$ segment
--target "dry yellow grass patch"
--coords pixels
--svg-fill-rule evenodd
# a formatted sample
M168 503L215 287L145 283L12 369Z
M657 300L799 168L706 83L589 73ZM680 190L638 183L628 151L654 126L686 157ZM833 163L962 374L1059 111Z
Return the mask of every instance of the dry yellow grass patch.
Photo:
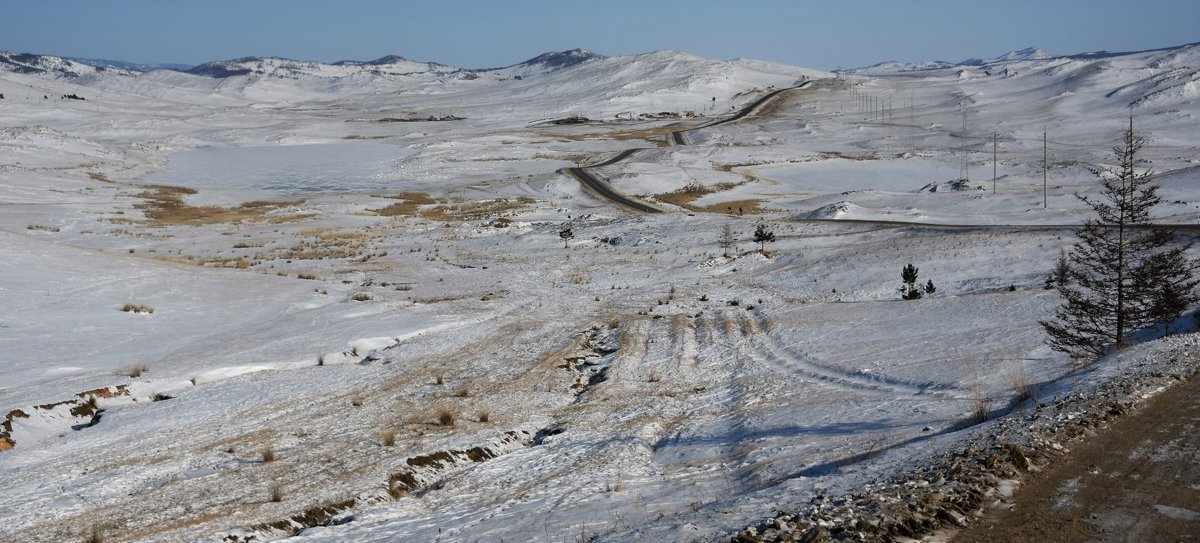
M734 200L703 206L694 205L693 202L707 195L732 189L742 184L727 182L709 186L696 183L691 183L673 192L655 195L656 199L696 212L724 213L737 214L751 213L751 214L763 212L760 199L748 199Z
M415 192L406 192L393 196L378 196L386 198L394 198L402 201L371 211L379 216L397 216L422 217L432 221L470 221L491 218L523 208L536 202L533 198L523 196L513 200L504 198L498 199L473 201L436 199L425 193Z
M377 210L370 210L374 213L381 216L415 216L419 213L420 206L439 203L439 201L431 197L427 193L417 192L403 192L396 195L376 195L377 197L401 200L400 202L394 203Z
M234 207L206 206L192 206L185 202L186 196L197 193L192 188L163 185L144 185L145 191L134 196L146 200L133 206L140 210L152 226L164 226L185 225L194 226L244 221L250 219L259 219L272 210L300 205L305 200L287 201L250 201Z

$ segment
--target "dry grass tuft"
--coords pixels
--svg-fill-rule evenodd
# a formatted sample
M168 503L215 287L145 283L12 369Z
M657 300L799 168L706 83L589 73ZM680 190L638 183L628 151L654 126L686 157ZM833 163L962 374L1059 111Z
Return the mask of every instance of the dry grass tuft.
M395 444L396 435L394 431L391 430L387 430L382 433L381 438L382 442L385 446L390 447L394 446Z
M1037 400L1037 393L1036 386L1029 381L1023 365L1022 365L1007 370L1007 376L1013 393L1017 403L1022 403L1028 400Z
M284 490L282 485L277 483L278 484L273 484L270 488L270 501L278 503L282 501L284 496Z
M404 488L403 483L393 476L394 477L389 478L388 491L390 497L394 500L407 496L407 490Z
M152 306L141 304L124 303L120 311L125 312L139 314L153 314L155 310Z
M478 413L477 418L478 422L482 423L486 423L490 422L490 413L485 410Z
M989 416L988 401L984 396L980 387L976 387L972 405L972 419L975 424L981 424L989 420Z
M268 445L261 452L261 458L262 462L267 463L273 462L276 458L275 452L274 452L272 447Z
M125 368L121 370L121 373L131 378L139 378L143 373L148 372L148 366L144 363L139 363Z
M104 541L103 533L98 523L93 522L91 528L91 532L89 536L84 540L87 543L103 543Z
M451 427L455 425L456 419L454 414L447 409L443 408L437 411L437 421L439 425Z
M362 302L371 300L370 294L362 293L357 293L352 296L351 300Z

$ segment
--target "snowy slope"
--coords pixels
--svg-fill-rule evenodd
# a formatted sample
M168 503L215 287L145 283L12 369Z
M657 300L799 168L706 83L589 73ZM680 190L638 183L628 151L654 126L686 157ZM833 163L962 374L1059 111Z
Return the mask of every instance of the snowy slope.
M1087 213L1074 194L1094 194L1131 110L1148 142L1140 166L1153 169L1166 200L1154 217L1192 237L1199 215L1196 77L1200 51L1195 45L1150 52L1057 56L1033 49L971 63L877 67L844 75L746 59L721 61L670 51L606 58L580 50L552 53L501 69L467 70L393 57L329 64L260 58L210 63L195 73L104 71L62 59L4 54L0 72L0 273L0 414L0 540L83 540L96 528L111 539L142 541L261 541L293 536L302 541L673 541L720 540L781 510L902 474L926 456L957 448L980 401L996 416L1033 407L1012 401L1015 377L1066 395L1103 377L1048 349L1038 324L1059 302L1044 277ZM659 214L629 213L557 171L568 166L599 163L631 148L637 152L593 171L616 190L665 210ZM900 269L911 262L938 290L920 301L899 300ZM750 235L761 222L778 236L762 254ZM802 80L736 120L727 115ZM1049 133L1048 184L1042 187L1043 129ZM125 303L153 307L154 313L122 311ZM725 248L718 238L727 225L736 242Z

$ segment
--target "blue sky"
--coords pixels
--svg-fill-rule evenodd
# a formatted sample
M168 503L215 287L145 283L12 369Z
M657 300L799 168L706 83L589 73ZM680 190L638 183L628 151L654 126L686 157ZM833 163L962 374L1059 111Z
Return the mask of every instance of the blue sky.
M390 54L467 68L510 66L541 53L581 47L608 56L672 49L718 59L746 57L824 69L859 67L883 61L957 60L995 56L1031 45L1062 54L1101 50L1124 51L1151 49L1200 41L1200 0L884 1L712 1L708 0L590 1L457 1L169 0L0 0L0 50L156 63L193 63L250 56L279 56L310 61L369 60Z

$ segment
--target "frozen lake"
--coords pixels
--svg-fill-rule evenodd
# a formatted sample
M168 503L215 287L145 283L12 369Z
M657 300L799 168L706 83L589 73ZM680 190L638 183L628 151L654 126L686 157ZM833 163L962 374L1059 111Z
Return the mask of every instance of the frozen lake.
M166 168L144 178L148 182L204 189L229 189L262 190L285 193L334 192L364 192L391 188L397 185L390 162L415 154L416 150L386 144L366 142L344 142L340 143L237 147L206 147L173 153Z

